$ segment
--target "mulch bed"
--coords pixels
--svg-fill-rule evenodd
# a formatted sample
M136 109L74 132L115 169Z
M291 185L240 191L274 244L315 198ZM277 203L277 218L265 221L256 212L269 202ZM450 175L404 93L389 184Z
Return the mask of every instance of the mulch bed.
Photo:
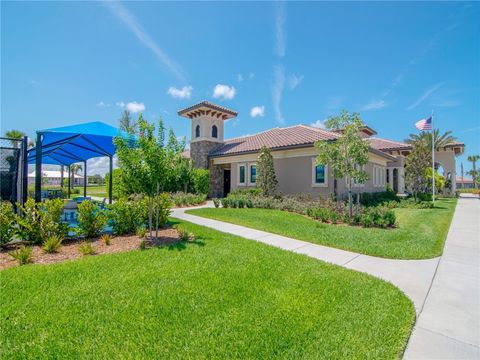
M158 239L147 239L141 238L135 235L119 236L115 236L111 238L110 245L106 245L99 238L90 240L95 250L95 255L122 252L139 249L141 243L144 239L146 242L146 247L155 247L175 244L181 240L180 234L177 229L169 228L159 229L159 234ZM56 263L83 257L79 249L80 244L85 240L76 238L74 239L68 239L64 240L58 253L48 254L43 251L41 245L32 245L32 264L43 264ZM15 245L10 245L0 249L0 269L10 268L8 267L18 266L17 260L13 259L8 253L15 249Z

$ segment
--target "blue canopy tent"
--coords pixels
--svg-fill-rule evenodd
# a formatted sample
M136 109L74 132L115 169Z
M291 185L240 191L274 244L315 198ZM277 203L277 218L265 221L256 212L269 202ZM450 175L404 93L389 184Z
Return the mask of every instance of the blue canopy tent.
M110 160L109 167L110 172L109 185L109 203L112 203L112 182L113 156L115 153L115 147L113 143L113 139L118 136L127 136L127 134L119 129L98 121L37 131L37 136L36 147L28 151L28 163L36 165L35 176L35 199L37 202L41 201L41 184L42 164L50 164L63 166L67 166L69 170L69 179L70 177L70 166L75 163L83 162L84 166L84 196L86 196L87 175L87 169L86 164L88 159L107 156Z

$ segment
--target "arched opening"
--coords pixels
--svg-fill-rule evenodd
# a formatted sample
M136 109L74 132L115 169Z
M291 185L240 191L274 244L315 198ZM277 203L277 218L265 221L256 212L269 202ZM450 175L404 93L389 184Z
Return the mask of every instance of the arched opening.
M197 125L195 129L195 136L196 138L200 137L200 125Z
M213 125L212 128L212 136L213 138L217 138L218 136L218 130L216 125Z

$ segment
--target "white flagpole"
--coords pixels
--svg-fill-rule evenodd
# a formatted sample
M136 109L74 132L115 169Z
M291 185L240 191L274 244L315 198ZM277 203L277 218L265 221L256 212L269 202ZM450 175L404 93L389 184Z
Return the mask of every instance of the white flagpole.
M435 151L435 147L434 130L434 126L433 119L434 113L432 109L431 121L432 131L431 130L432 138L432 202L434 205L435 201L435 157L434 155Z

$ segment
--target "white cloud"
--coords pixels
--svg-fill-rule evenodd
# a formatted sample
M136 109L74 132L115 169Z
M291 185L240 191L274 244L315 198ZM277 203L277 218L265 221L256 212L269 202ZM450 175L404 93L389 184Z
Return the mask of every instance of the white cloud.
M87 175L91 175L98 174L102 176L104 176L109 170L109 159L106 157L98 157L100 158L95 158L87 160ZM115 170L118 166L118 160L114 155L113 160L113 167ZM58 168L54 169L58 171Z
M387 106L386 102L383 100L373 100L370 102L364 106L363 106L361 110L364 111L374 110L383 108Z
M327 120L318 120L313 123L311 123L311 126L314 127L322 129L325 129L325 121Z
M168 89L167 93L171 95L172 97L177 98L186 99L190 99L193 88L194 87L188 86L184 86L180 89L177 88L172 86Z
M111 105L111 104L103 102L104 101L99 101L101 102L97 103L97 106L100 107L110 107Z
M39 85L39 84L36 80L32 79L29 81L30 85L35 86Z
M455 107L459 105L460 105L460 101L454 100L443 100L445 101L440 101L433 104L431 104L435 107Z
M242 74L237 74L237 80L238 82L242 82L244 79Z
M278 1L275 5L275 34L276 38L275 47L275 51L278 57L284 57L286 50L286 40L285 31L284 26L285 28L286 14L285 5L284 1Z
M138 103L134 101L135 102L130 102L125 106L127 110L128 110L133 113L143 112L145 110L145 106L144 103Z
M304 77L305 76L301 75L291 74L288 79L288 85L291 91L292 90L293 90L303 81Z
M280 124L284 124L285 122L281 109L281 103L282 95L285 83L285 70L282 65L274 66L274 82L272 90L272 99L274 112L275 116L275 120Z
M120 2L114 1L108 1L103 3L111 10L111 12L115 15L128 27L142 44L149 48L165 67L177 77L177 79L184 83L186 82L184 77L182 68L162 50L152 37L150 36L137 20L133 14Z
M216 98L221 98L230 100L234 98L236 91L234 87L232 86L225 85L221 84L217 84L214 89L213 93L213 97Z
M118 102L115 103L115 104L117 107L124 108L126 104L122 101Z
M249 73L248 77L250 78L248 79L253 79L255 75L254 73Z
M265 106L255 106L251 109L250 114L250 116L254 118L257 117L263 117L265 113Z
M434 85L425 91L416 101L406 108L406 110L411 110L415 108L421 104L426 100L436 91L442 86L443 86L443 83L439 83Z

